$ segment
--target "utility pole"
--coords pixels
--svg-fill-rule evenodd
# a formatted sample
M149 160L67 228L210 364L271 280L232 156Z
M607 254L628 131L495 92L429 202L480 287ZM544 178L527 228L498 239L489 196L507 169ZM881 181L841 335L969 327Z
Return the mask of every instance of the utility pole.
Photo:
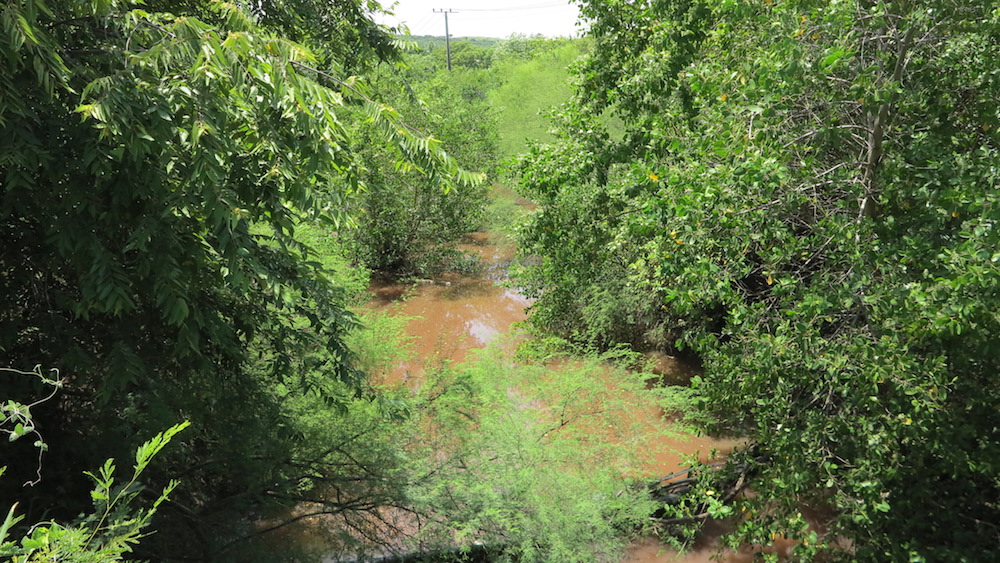
M450 37L448 25L448 13L458 13L454 10L450 9L433 9L433 13L443 13L445 17L446 44L447 67L450 72L452 69L450 49Z

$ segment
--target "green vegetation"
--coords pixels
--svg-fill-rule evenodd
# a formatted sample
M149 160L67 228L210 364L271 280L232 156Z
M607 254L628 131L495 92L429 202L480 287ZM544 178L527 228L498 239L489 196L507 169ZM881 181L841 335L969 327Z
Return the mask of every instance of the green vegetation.
M366 164L361 176L367 189L355 198L349 213L357 219L357 228L343 231L347 244L347 252L356 262L383 273L396 276L415 275L425 276L445 268L456 255L451 249L462 234L474 230L483 220L486 186L467 186L457 190L442 190L438 178L416 167L395 165L393 158L377 140L380 132L373 124L358 120L359 127L352 132L354 148ZM403 68L382 69L370 79L379 96L407 116L407 125L423 131L433 130L436 139L455 149L450 153L465 165L493 177L497 167L497 133L495 113L486 102L486 89L490 83L484 70L457 68L451 72L433 64L424 66L428 58L415 58Z
M5 182L2 200L2 287L8 298L0 314L0 347L3 357L55 366L65 375L60 399L31 414L59 457L39 456L39 448L20 439L0 446L10 467L0 484L0 497L20 512L11 512L3 533L46 536L59 558L115 558L134 549L136 556L161 559L197 554L212 559L244 559L253 554L254 538L302 519L336 518L343 550L360 549L357 535L385 533L384 509L433 511L416 500L417 484L429 499L455 468L427 471L428 449L419 429L431 400L375 389L367 378L386 371L405 349L398 320L368 316L364 327L349 309L362 303L370 267L403 274L431 270L460 233L485 223L483 175L466 172L441 147L444 139L467 167L495 174L497 134L485 94L495 85L472 58L450 75L431 56L402 67L389 32L368 20L369 4L345 0L321 5L308 2L260 5L254 14L228 4L153 2L140 11L127 3L72 4L32 1L6 7L0 27L5 61L0 112L7 134L0 142ZM107 457L123 458L157 431L190 419L192 428L153 465L142 455L136 470L149 484L174 490L168 503L153 497L156 533L135 544L154 512L128 506L136 487L119 499ZM3 371L0 383L13 415L21 416L19 398L37 396L39 382ZM96 514L114 513L111 525L73 519L102 495L115 499ZM107 538L96 556L77 540L89 534ZM83 471L100 466L95 497ZM455 521L470 510L466 505L445 517ZM28 522L47 521L28 533Z
M139 541L157 509L177 485L176 481L170 481L146 509L135 506L143 488L139 480L154 456L158 455L174 436L189 425L184 421L155 436L136 449L132 476L124 483L116 483L116 467L113 459L106 460L97 473L85 473L95 483L90 495L93 501L93 512L78 516L71 525L63 525L52 521L34 522L19 542L10 535L25 518L18 513L17 503L10 507L0 527L0 555L13 563L26 563L30 561L102 562L123 560ZM54 399L62 385L61 380L47 378L37 366L32 373L8 368L0 368L0 372L17 377L25 377L52 389L51 393L28 404L8 399L0 408L0 433L13 442L28 436L36 438L32 445L40 454L49 448L38 430L30 410ZM36 468L37 479L29 484L41 482L41 465ZM5 473L7 466L0 466L0 477Z
M542 207L523 231L523 253L542 257L539 265L523 269L520 281L537 300L533 321L571 339L604 347L621 341L652 348L683 347L703 359L706 374L694 382L706 409L717 417L719 428L747 436L754 445L737 458L753 466L755 497L738 499L741 517L732 541L766 544L776 533L801 540L795 554L809 561L825 550L850 561L988 561L1000 540L998 379L997 258L998 80L1000 14L992 4L927 1L864 3L707 0L642 5L582 1L595 47L579 69L574 101L560 113L558 142L534 149L522 162L523 185ZM802 506L821 506L833 513L826 537L806 528ZM619 142L600 125L609 112L622 120L627 132ZM831 539L850 539L849 551L839 553Z
M0 315L0 356L13 361L54 366L65 376L65 390L57 402L33 414L59 457L45 460L41 482L29 490L19 485L33 479L35 463L11 463L0 496L11 504L18 498L27 522L45 517L68 522L90 504L89 484L80 476L109 457L123 459L149 436L184 419L193 424L185 439L146 471L150 482L164 484L173 476L185 482L158 514L160 531L140 545L144 556L158 558L191 550L213 558L247 527L238 516L265 502L292 504L306 497L315 482L354 473L357 494L385 498L383 452L374 442L365 455L347 449L352 436L313 428L301 409L344 413L370 392L344 338L358 323L346 307L351 297L296 234L304 221L333 230L350 228L356 195L365 190L366 172L355 134L363 119L371 143L382 148L382 163L422 171L441 192L478 184L483 177L463 171L430 135L412 129L395 110L373 99L363 81L349 77L396 56L390 34L368 20L372 4L359 2L256 4L257 14L219 2L153 3L140 10L126 2L30 1L7 5L0 17L0 49L6 62L0 88L1 153L4 184L0 208L0 282L5 298ZM34 396L36 383L1 373L0 386L11 399ZM4 444L3 459L34 460L31 444ZM327 510L355 510L354 499Z
M446 43L444 36L409 35L407 36L400 36L400 39L408 43L415 44L420 50L428 52L434 52L443 62ZM463 37L459 38L452 38L451 43L454 46L458 44L468 44L488 50L493 50L506 42L506 40L496 38L478 37Z
M367 0L264 2L250 8L217 2L23 0L1 10L0 207L0 355L7 364L54 366L60 382L0 366L2 455L0 553L19 561L207 558L215 561L476 549L499 561L612 561L656 513L671 521L676 538L690 538L705 518L729 518L733 546L793 538L795 558L862 561L986 561L1000 542L1000 441L998 220L1000 11L991 3L903 0L885 2L712 0L631 3L579 0L591 35L573 40L454 41L450 73L440 41L398 38L371 18L381 8ZM530 341L515 359L497 345L459 365L429 357L426 378L413 390L378 383L411 354L404 319L364 311L370 274L427 276L464 262L454 249L461 234L474 229L499 230L517 223L522 258L514 283L533 298ZM685 498L654 501L640 480L653 442L682 423L649 424L636 414L662 409L693 425L747 439L724 469L699 466ZM689 388L647 389L648 374L633 370L642 351L688 353L705 367ZM297 522L317 522L322 543L288 548L272 538ZM540 206L524 215L510 187L485 188L517 154L517 189ZM110 459L136 458L132 477L122 483ZM808 506L827 515L822 534L803 516Z
M439 538L443 542L456 537L463 543L477 538L497 558L528 562L583 562L616 558L631 532L643 528L656 506L641 487L633 488L624 476L636 474L652 458L654 440L669 429L653 426L633 413L657 408L656 394L646 389L643 375L609 367L612 355L578 362L566 357L545 357L535 362L514 364L498 346L459 366L441 366L429 374L414 403L415 415L410 421L423 473L434 479L416 478L409 494L414 506L425 511L430 520L419 539Z
M517 37L511 40L496 49L494 68L502 83L490 93L490 103L499 110L500 149L504 157L513 157L525 151L529 142L548 142L555 139L548 131L551 121L545 116L570 98L569 66L584 53L586 42L582 40L546 40L538 38Z

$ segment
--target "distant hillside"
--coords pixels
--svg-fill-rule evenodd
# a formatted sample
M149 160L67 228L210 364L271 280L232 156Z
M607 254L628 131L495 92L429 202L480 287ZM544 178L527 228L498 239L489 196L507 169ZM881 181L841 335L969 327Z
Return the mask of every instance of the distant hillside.
M592 42L586 38L566 39L547 39L541 36L513 36L507 39L487 38L451 38L452 64L456 71L489 69L489 89L487 94L490 104L498 113L498 120L501 152L504 157L512 157L525 151L531 143L548 143L556 139L548 130L552 126L547 113L571 98L569 66L592 48ZM400 40L417 46L417 51L406 54L407 61L426 69L443 68L445 56L445 38L441 36L399 36ZM614 136L621 137L621 123L606 123Z

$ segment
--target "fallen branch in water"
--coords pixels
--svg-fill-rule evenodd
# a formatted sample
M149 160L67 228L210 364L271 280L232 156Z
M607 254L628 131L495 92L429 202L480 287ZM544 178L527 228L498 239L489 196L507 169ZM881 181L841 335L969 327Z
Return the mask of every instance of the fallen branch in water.
M689 514L669 516L671 513L676 514L678 510L671 510L670 507L681 507L686 496L695 490L700 478L697 473L711 470L715 474L724 473L728 475L718 488L725 492L716 499L723 504L731 502L748 485L748 479L753 469L750 463L733 464L729 462L720 462L712 464L693 466L648 483L646 487L653 499L663 505L651 515L651 519L660 526L672 526L703 522L711 517L708 502L699 502L691 507Z

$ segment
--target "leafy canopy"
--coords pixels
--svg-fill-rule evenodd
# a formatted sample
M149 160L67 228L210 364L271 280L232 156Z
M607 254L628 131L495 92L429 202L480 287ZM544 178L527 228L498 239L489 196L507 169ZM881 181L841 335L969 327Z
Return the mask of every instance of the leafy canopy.
M482 177L462 170L436 140L408 126L393 108L372 99L363 81L349 74L395 54L387 31L370 21L377 4L356 1L255 3L253 10L223 2L27 1L5 4L0 13L0 121L5 131L0 143L0 289L6 297L0 312L0 357L54 366L66 375L66 397L40 421L60 430L51 436L66 455L46 468L48 478L32 492L39 502L75 516L86 492L79 473L181 419L190 419L196 429L173 459L173 468L186 467L188 503L207 498L244 499L265 482L296 486L286 451L302 441L274 389L280 386L319 395L329 407L343 406L366 387L361 373L354 368L343 336L357 323L316 256L296 235L297 224L308 221L346 228L354 224L350 202L364 189L366 162L355 149L350 118L370 123L374 141L440 190L477 183ZM2 386L18 397L24 382L4 380ZM59 492L59 482L68 482L69 496Z
M928 0L892 2L680 0L644 3L580 2L596 46L579 68L576 98L559 112L560 140L534 150L522 160L522 181L543 206L521 232L525 253L542 256L520 279L535 298L534 320L565 335L602 346L624 341L651 348L685 347L702 357L706 367L697 389L722 426L751 438L758 475L736 535L739 540L765 544L775 533L806 540L796 550L807 559L818 549L800 514L803 504L831 508L830 536L853 539L851 558L866 560L975 560L987 558L998 538L998 436L996 363L997 242L997 111L1000 14L992 4ZM611 114L626 125L620 141L601 126L601 117Z

